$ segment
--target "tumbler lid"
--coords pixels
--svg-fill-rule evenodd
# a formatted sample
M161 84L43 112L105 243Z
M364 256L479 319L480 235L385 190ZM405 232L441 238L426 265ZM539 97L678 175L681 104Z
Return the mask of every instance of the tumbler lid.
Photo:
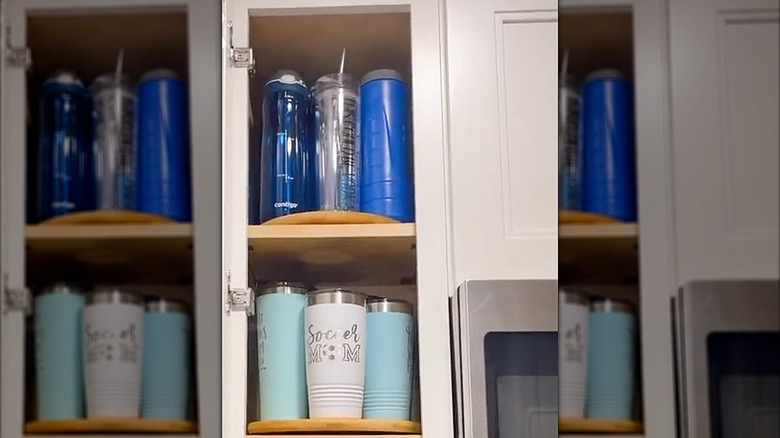
M148 71L141 76L139 82L144 82L148 80L172 79L179 80L179 75L174 72L173 70L164 68L159 68Z
M568 289L561 289L559 293L559 300L565 303L578 304L585 306L589 305L589 298L586 294Z
M633 313L633 306L629 303L621 300L617 300L609 298L599 298L591 302L591 312L596 313L614 313L618 312L625 313Z
M571 73L567 73L565 76L560 79L560 85L563 86L574 89L576 89L578 85L578 81L575 75Z
M403 313L411 315L413 314L413 308L412 304L406 301L398 299L390 299L382 297L372 297L367 304L367 312L372 313Z
M57 281L45 287L41 292L41 294L82 294L83 290L78 286L76 284L63 281Z
M58 70L44 82L44 86L51 84L57 84L69 86L74 86L83 87L83 84L76 74L70 70Z
M295 70L287 69L278 69L275 73L266 83L266 85L276 82L277 83L288 85L296 85L306 87L305 83L302 78Z
M324 89L335 88L356 89L357 85L352 75L347 73L332 73L324 75L317 79L313 88L313 91L318 92Z
M99 76L94 80L90 87L90 88L93 93L97 93L104 90L113 88L117 85L116 80L116 75L107 73ZM124 74L120 75L119 87L126 90L132 90L132 82L128 76Z
M341 288L333 288L331 289L324 289L308 292L307 297L307 301L309 306L320 304L353 304L365 307L366 301L365 295L362 293Z
M88 296L87 300L87 304L132 304L141 306L142 302L141 296L135 293L117 288L107 287L102 287L97 289Z
M285 294L306 294L309 290L303 283L293 282L275 282L261 289L260 295L272 294L276 293Z
M395 70L391 69L378 69L369 72L363 76L360 83L366 83L373 80L380 79L390 79L405 82L401 73Z
M173 312L182 313L188 313L188 307L183 301L168 299L159 297L155 297L147 300L145 304L145 310L149 313L169 313Z
M624 79L624 75L615 69L600 69L589 73L584 82L589 82L593 80L614 79Z

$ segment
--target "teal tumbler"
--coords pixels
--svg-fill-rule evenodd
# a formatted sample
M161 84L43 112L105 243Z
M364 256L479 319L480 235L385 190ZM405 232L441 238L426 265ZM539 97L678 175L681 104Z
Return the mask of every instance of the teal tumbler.
M141 417L146 418L157 418L185 420L188 415L192 377L192 356L191 352L192 338L192 322L186 305L180 302L164 299L151 299L145 303L144 328Z
M84 417L84 394L81 337L81 312L85 305L85 297L80 289L65 283L59 282L45 289L35 298L34 313L38 420L69 419Z
M409 420L411 413L411 401L414 370L414 326L412 305L405 301L380 298L370 300L367 304L366 329L366 367L363 409L363 417L370 419L384 419Z
M260 292L256 304L260 410L260 420L297 419L307 418L308 412L304 326L304 312L307 305L306 288L299 284L280 282L267 287Z
M588 348L586 416L590 418L630 420L634 412L636 378L637 330L635 317L629 304L611 299L600 299L592 303L588 323Z

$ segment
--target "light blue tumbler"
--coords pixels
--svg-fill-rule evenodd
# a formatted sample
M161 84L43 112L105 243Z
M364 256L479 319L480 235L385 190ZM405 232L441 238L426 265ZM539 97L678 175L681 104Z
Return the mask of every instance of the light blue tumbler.
M84 417L84 395L81 338L81 313L85 303L85 297L79 289L65 283L56 283L36 297L34 307L36 370L37 384L38 420L69 419Z
M260 420L301 419L308 417L308 408L304 327L304 312L307 305L306 288L299 284L280 282L263 289L257 299L256 307L257 313L258 364L259 374Z
M588 323L589 339L586 414L588 418L615 419L631 420L634 412L634 399L636 358L636 320L630 305L626 303L609 299L600 299L592 302Z
M366 334L366 367L363 409L363 418L372 419L385 419L410 420L411 400L414 366L414 326L411 303L400 300L381 299L370 300L367 305Z
M176 301L164 299L152 299L146 302L144 318L144 329L141 414L143 418L187 419L189 407L192 378L191 358L192 326L191 319L185 304Z

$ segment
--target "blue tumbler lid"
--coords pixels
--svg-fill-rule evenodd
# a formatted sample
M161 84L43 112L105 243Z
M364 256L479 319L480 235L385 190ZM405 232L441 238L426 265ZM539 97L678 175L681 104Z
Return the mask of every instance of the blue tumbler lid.
M280 69L266 82L265 87L274 84L278 84L290 86L295 86L302 87L305 91L306 85L302 78L296 71L288 69Z
M390 299L382 297L372 297L367 304L367 313L398 313L413 314L413 307L410 302L398 299Z
M279 294L306 294L309 290L304 283L288 282L276 282L263 288L260 292L261 295L278 293Z
M600 69L590 73L585 80L586 83L596 80L614 79L625 80L625 76L616 69Z
M183 301L167 299L165 298L155 297L147 300L145 304L145 309L147 313L169 313L173 312L180 313L188 313L188 307Z
M141 76L139 83L145 82L149 80L156 80L167 79L180 80L179 76L172 70L164 68L155 69L148 71Z
M75 284L67 282L62 281L58 281L46 287L41 291L41 295L48 294L82 294L83 290Z
M55 84L63 86L68 86L75 87L80 89L84 87L82 82L74 72L70 70L58 70L42 84L44 87L50 85Z
M617 300L609 298L601 298L593 301L590 307L592 313L616 313L616 312L633 314L633 306L629 303L621 300Z
M361 80L361 84L364 84L373 80L380 79L391 79L400 81L405 82L401 73L395 70L389 69L378 69L369 72L363 76Z

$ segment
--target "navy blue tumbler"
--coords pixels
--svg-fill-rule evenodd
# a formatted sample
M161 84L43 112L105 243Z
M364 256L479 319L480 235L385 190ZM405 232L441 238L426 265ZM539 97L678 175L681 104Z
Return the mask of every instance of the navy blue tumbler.
M265 222L276 217L306 211L310 208L308 200L311 195L310 180L310 155L307 126L308 98L308 90L302 79L296 72L289 70L280 70L264 85L264 95L262 107L262 139L260 157L260 221Z
M94 195L95 183L92 162L93 158L91 138L90 107L88 92L79 79L71 72L64 71L57 73L44 82L41 92L40 105L40 122L37 181L38 194L37 220L43 221L52 217L78 211L95 209Z

